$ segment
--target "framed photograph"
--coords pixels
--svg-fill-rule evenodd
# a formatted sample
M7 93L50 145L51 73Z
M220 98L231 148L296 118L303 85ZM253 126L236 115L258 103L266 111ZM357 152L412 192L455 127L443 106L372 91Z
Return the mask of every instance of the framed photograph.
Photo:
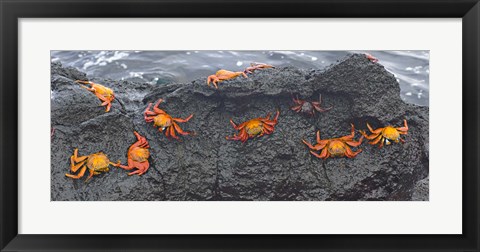
M373 251L479 251L478 117L479 1L231 1L39 1L1 1L1 71L1 204L0 251L97 251L101 250L150 251L274 251Z

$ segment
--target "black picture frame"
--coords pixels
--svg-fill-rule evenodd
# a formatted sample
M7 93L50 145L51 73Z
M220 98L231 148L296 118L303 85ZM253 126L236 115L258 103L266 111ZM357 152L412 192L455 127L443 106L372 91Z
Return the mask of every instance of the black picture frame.
M0 0L1 25L0 106L0 136L2 147L0 153L0 204L0 251L148 251L300 251L479 251L479 175L478 168L479 138L478 134L479 90L479 28L480 6L477 0L367 0L363 1L343 0L289 0L285 1L277 0L198 0L144 0L140 1L130 0L110 1L74 0L70 1L48 0ZM134 18L167 17L183 18L194 17L243 17L247 18L302 17L315 17L320 18L335 17L404 18L462 18L463 61L451 64L463 64L462 102L463 130L462 145L463 199L463 235L457 235L26 235L18 234L18 114L18 18L58 18L56 17L81 18ZM451 147L445 146L446 151Z

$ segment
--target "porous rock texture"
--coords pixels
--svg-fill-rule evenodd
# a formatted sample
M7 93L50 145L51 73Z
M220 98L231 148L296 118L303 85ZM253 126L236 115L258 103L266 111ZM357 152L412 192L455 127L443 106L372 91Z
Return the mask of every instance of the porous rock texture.
M52 126L55 130L51 145L51 199L57 201L94 200L140 200L145 201L162 200L264 200L281 201L340 200L345 201L368 200L428 200L428 176L429 172L428 143L428 108L407 104L401 100L399 83L381 64L369 62L363 54L353 54L322 70L305 70L291 67L257 70L247 78L240 77L219 83L219 90L206 85L206 77L189 83L175 83L158 85L136 82L89 78L84 73L72 68L64 68L58 63L52 63L51 83L52 87L51 112ZM409 129L405 144L396 143L380 148L364 143L359 147L363 150L356 158L330 158L323 160L313 157L301 139L314 143L316 130L320 130L322 138L333 138L350 134L351 122L356 126L356 139L360 138L359 130L366 130L367 121L375 128L390 125L401 127L404 119L408 120ZM142 176L128 176L126 171L112 166L109 172L94 176L90 181L85 182L86 176L78 180L66 177L70 164L69 158L77 147L81 156L101 151L107 154L111 161L120 160L125 165L128 147L136 141L134 130L145 136L151 145L150 169ZM184 118L194 113L192 120L179 124L184 130L196 132L196 136L182 136L180 141L168 139L151 124L144 121L143 112L149 103L155 103L160 97L166 101L159 106L172 116ZM280 114L274 133L242 143L238 141L229 141L224 138L236 133L228 121L232 118L237 124L278 110ZM111 111L106 114L97 97L79 86L74 80L89 80L112 88L116 95ZM291 111L293 94L302 99L316 101L321 93L324 107L334 106L331 110L312 117Z

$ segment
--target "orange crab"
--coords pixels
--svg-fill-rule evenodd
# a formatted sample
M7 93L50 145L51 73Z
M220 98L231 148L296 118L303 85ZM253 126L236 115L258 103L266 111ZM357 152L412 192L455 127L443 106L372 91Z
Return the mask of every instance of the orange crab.
M267 64L263 63L259 63L255 62L250 64L250 67L247 67L244 71L244 73L247 73L252 74L255 70L260 69L275 68L274 66Z
M132 175L136 174L141 175L145 173L149 168L149 164L148 159L150 155L149 148L149 144L145 137L141 136L138 132L134 131L137 141L129 147L128 154L128 166L122 165L120 163L113 166L115 166L127 170L131 170L137 167L137 170L132 172L128 173L128 175Z
M276 115L273 120L270 120L271 113L268 113L266 117L262 118L256 118L243 123L237 126L231 119L230 122L232 126L233 126L235 130L239 130L240 131L238 135L235 134L231 137L227 136L226 139L229 140L237 140L245 142L250 138L263 136L265 134L270 134L274 132L274 127L277 123L280 112L279 113L278 109Z
M402 139L401 140L400 135L404 135L408 133L408 127L407 122L408 121L404 120L404 126L402 127L397 127L389 126L382 128L380 128L373 130L371 126L367 123L368 128L372 134L369 137L364 130L359 132L369 140L372 140L368 143L374 145L379 143L379 148L382 148L385 142L386 145L390 145L392 141L398 143L399 141L403 143L406 141Z
M215 75L210 75L207 80L207 83L210 87L210 83L211 81L214 86L214 87L218 89L217 83L222 81L232 79L242 75L246 78L248 78L246 74L243 72L234 72L222 69L220 70L218 70Z
M183 131L180 127L176 122L183 123L189 121L193 116L193 114L184 119L180 118L173 118L163 110L158 108L159 104L164 101L163 99L159 99L153 108L153 111L149 111L152 104L150 102L144 113L144 118L146 122L154 122L154 127L157 126L161 132L165 131L165 135L172 138L179 139L179 138L176 134L176 132L182 135L191 135L195 133L191 132Z
M90 88L82 85L82 87L90 91L96 95L102 102L101 106L106 106L106 111L104 112L109 112L111 107L111 103L115 98L115 96L113 90L102 85L89 81L76 80L75 82L77 83L89 85L91 86Z
M366 55L367 59L374 63L378 62L378 59L370 54L366 53L365 52L365 57Z
M313 116L315 115L315 110L319 112L325 112L331 109L333 107L323 108L321 107L322 99L320 93L318 102L313 102L301 100L298 98L298 94L296 99L292 98L296 105L290 108L294 111L303 113Z
M74 179L78 179L84 176L85 171L88 169L90 173L86 181L88 181L93 175L97 175L103 172L109 172L109 165L116 165L120 164L120 160L117 164L111 162L105 154L101 152L96 153L86 156L78 156L78 148L76 148L73 154L70 159L71 163L71 172L74 173L80 169L80 171L77 175L69 174L65 174L66 176Z
M349 135L338 138L326 139L322 140L320 137L320 131L317 131L316 140L317 144L313 145L305 140L301 140L311 149L310 151L313 155L319 158L326 159L329 157L344 157L353 158L357 155L363 150L359 149L355 152L351 150L349 146L354 147L358 147L361 143L363 139L363 135L358 141L354 141L354 126L355 125L351 124L351 134ZM319 151L321 150L320 155L314 151Z

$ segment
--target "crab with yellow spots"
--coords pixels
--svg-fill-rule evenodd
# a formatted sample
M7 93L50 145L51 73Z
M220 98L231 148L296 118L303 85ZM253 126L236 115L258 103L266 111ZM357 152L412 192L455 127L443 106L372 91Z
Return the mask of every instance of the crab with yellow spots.
M217 83L223 81L235 78L241 75L242 75L246 78L248 78L246 74L243 72L234 72L222 69L220 70L219 70L213 75L208 76L207 81L208 86L210 86L210 83L211 81L214 86L214 87L218 89Z
M353 158L359 154L363 150L352 151L349 146L354 147L358 147L361 143L363 139L363 136L357 141L354 140L355 131L353 123L351 126L351 134L343 137L328 139L320 139L320 131L317 131L316 138L317 144L313 145L306 141L307 140L302 140L304 144L308 146L310 150L310 153L319 158L326 159L329 157L344 157ZM321 151L319 154L314 151Z
M150 103L144 112L144 120L147 122L153 122L154 126L158 127L161 132L165 131L165 135L168 137L171 137L178 140L179 138L176 133L183 135L192 135L195 133L191 132L183 131L177 123L181 123L188 122L193 116L193 114L184 119L180 118L174 118L158 107L161 102L163 102L163 99L159 99L154 106L152 112L150 109L152 103Z
M278 110L273 120L270 119L271 113L267 114L267 116L263 118L261 117L250 120L239 125L236 125L231 119L230 122L234 129L239 130L239 134L231 137L227 136L226 139L229 140L237 140L245 142L250 138L263 136L265 134L269 134L273 133L275 125L277 124L280 112Z
M367 123L368 128L372 134L368 136L364 130L359 132L367 139L372 141L368 142L373 145L379 144L379 148L382 148L384 144L389 145L393 142L398 143L399 141L403 143L406 141L401 139L401 135L406 135L408 132L408 127L407 122L404 118L404 127L395 127L390 125L385 127L373 130L371 126Z
M76 148L73 154L70 159L71 163L71 172L74 173L80 170L80 171L77 175L69 174L67 172L66 176L70 178L77 179L83 177L88 168L90 174L86 180L87 182L94 175L102 174L100 172L109 172L109 165L116 166L120 164L120 160L117 164L111 162L105 154L101 152L96 153L86 156L78 156L78 149Z
M102 85L89 81L76 80L75 82L81 84L85 84L81 86L81 87L86 89L94 94L103 102L100 106L106 106L106 108L105 112L109 112L111 107L111 103L115 98L115 96L113 90ZM84 86L86 85L90 85L90 87Z

